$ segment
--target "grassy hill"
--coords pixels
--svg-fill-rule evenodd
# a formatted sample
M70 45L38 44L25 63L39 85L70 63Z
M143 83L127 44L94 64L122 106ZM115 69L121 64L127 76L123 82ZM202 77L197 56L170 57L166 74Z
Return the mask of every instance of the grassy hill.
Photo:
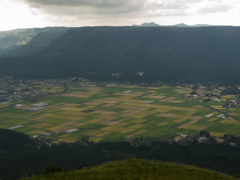
M129 159L108 163L103 164L103 165L90 168L82 169L84 170L71 171L63 173L57 173L38 177L26 178L21 179L24 180L53 180L57 179L59 180L68 179L81 180L79 179L90 180L98 180L102 179L107 180L119 180L125 179L130 180L139 179L137 180L146 179L150 179L173 180L182 180L186 179L191 180L237 180L235 178L228 176L215 172L188 166L183 165L179 165L171 163L165 163L154 161L150 161L139 159L134 159Z

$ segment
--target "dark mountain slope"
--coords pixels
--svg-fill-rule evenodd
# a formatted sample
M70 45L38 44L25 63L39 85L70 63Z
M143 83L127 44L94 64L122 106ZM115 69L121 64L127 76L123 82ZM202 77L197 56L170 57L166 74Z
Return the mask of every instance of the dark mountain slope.
M145 81L153 80L174 81L180 81L182 80L190 82L203 81L215 81L231 83L239 82L239 77L240 73L238 70L240 63L240 27L205 27L195 28L161 27L148 27L144 28L136 27L86 27L73 29L60 37L48 46L34 55L34 57L22 58L5 58L0 60L0 75L13 75L18 77L43 78L81 76L97 80L116 80ZM117 78L111 76L112 73L123 73L123 75ZM138 71L144 71L146 72L142 77L136 76Z

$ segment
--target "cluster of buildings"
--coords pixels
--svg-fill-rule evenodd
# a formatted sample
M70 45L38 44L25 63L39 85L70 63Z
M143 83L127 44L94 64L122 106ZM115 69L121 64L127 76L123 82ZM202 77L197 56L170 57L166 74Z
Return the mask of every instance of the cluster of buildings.
M73 82L72 81L77 78L59 79L48 79L39 81L34 79L30 80L22 79L15 79L12 77L7 76L3 77L0 77L0 102L8 102L24 100L26 97L37 96L45 96L51 94L51 92L47 92L42 90L41 88L46 88L44 87L50 88L58 86L63 86L63 84L68 83L68 84Z

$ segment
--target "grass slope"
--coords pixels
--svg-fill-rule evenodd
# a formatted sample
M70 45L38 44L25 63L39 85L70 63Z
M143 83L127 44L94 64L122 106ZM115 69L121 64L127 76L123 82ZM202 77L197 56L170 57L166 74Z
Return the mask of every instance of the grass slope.
M185 179L192 180L232 180L237 179L229 176L228 176L215 172L188 166L169 163L165 163L153 161L149 161L140 159L131 159L133 158L124 160L108 163L98 166L81 170L65 172L66 173L57 173L45 176L36 177L28 178L24 178L21 180L52 180L59 179L57 180L67 179L71 179L78 180L82 179L86 180L91 179L105 179L103 180L112 179L129 179L127 180L134 179L139 179L137 180L146 179L150 179L173 180L181 180Z

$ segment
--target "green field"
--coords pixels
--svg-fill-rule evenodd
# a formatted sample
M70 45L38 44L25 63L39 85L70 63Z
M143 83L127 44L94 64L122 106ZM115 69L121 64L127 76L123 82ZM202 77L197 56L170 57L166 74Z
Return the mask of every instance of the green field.
M188 134L199 134L200 130L208 131L214 136L219 136L223 134L229 133L240 137L240 122L238 119L240 108L230 110L231 118L226 119L216 118L221 113L199 103L182 97L182 95L190 93L192 88L163 86L161 87L148 87L128 86L104 87L88 86L86 87L70 87L68 92L59 94L52 95L38 102L32 103L25 103L27 106L18 109L5 105L0 110L0 128L10 128L19 125L24 126L14 130L33 136L42 133L51 133L49 137L53 138L55 143L62 141L73 142L82 139L93 141L101 141L105 140L112 141L121 139L126 140L144 136L150 137L167 139L179 133ZM30 111L31 104L43 102L50 104L45 109L37 111ZM208 106L220 107L223 103L209 102ZM80 130L71 133L65 132L75 128ZM154 100L154 102L147 104L145 103ZM204 117L209 114L213 115L210 117ZM123 93L127 91L132 91L128 93Z

